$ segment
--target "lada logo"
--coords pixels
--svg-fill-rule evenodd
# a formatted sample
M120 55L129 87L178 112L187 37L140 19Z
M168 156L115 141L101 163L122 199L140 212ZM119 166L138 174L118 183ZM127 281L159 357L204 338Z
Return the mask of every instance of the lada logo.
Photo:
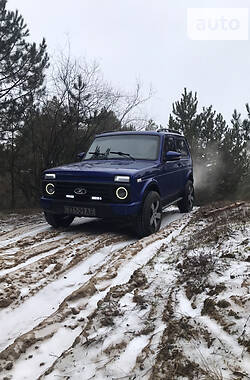
M81 187L77 188L74 190L74 193L77 195L86 195L87 194L87 190L84 188L79 188Z

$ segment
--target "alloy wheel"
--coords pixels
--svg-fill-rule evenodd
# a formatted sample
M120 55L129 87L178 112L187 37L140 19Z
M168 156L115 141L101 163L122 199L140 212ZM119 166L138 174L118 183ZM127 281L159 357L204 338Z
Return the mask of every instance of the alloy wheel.
M157 227L161 219L161 212L159 212L160 210L160 204L159 200L154 201L151 206L151 211L150 224L154 229L156 232L157 228Z

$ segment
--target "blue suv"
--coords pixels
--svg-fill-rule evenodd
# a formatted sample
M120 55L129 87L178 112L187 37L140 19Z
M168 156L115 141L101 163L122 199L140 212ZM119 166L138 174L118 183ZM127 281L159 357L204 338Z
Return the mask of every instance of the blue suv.
M48 223L55 228L69 225L75 217L125 218L129 217L134 223L137 233L141 237L149 235L158 231L161 225L162 209L177 202L180 212L188 212L192 210L194 201L193 172L192 161L188 144L184 136L176 132L168 130L158 130L160 131L122 132L108 132L96 136L87 153L80 153L81 161L79 162L47 170L43 173L41 206L44 211L45 217Z

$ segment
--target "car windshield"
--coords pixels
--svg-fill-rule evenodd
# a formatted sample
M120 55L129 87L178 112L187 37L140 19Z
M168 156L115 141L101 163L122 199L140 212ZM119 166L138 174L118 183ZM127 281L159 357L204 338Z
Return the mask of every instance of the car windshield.
M88 151L84 159L86 160L95 159L101 160L106 159L123 159L132 160L136 159L147 160L156 160L158 156L160 141L159 136L142 134L125 134L123 135L113 135L97 137L93 142Z

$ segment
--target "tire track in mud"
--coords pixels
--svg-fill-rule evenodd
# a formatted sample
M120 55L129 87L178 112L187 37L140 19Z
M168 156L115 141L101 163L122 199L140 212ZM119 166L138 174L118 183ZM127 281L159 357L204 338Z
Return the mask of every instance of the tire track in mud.
M0 255L4 255L6 254L13 255L17 253L21 250L25 248L32 247L41 244L42 242L46 242L51 239L58 239L68 236L70 239L70 236L74 236L77 232L73 230L69 236L66 234L70 233L65 229L55 230L52 229L47 225L41 229L34 227L35 233L25 233L25 236L21 235L20 239L17 237L15 235L17 235L18 231L15 233L14 237L10 239L3 240L3 242L0 242ZM87 232L83 232L82 235L87 236L91 235ZM26 230L27 226L25 229Z
M47 238L56 236L63 233L70 234L74 234L78 229L81 230L81 225L74 224L67 228L61 228L58 230L53 230L46 222L45 224L42 218L40 218L39 223L34 223L31 219L31 221L24 222L24 225L19 227L18 224L11 230L3 233L2 236L0 233L0 254L7 249L16 248L16 247L21 248L31 245L35 242L38 242L42 240L46 240ZM83 231L84 234L89 235L95 235L90 231ZM82 225L88 222L85 221Z
M12 242L6 241L10 242L4 246L0 249L0 256L7 255L12 256L16 254L17 253L19 254L21 250L41 244L48 241L49 240L54 239L61 238L66 234L62 234L64 233L60 231L51 231L49 228L44 231L40 232L33 236L28 236L21 239L17 241Z
M50 315L53 310L57 308L58 303L60 304L67 295L72 293L72 291L82 285L82 281L87 281L92 275L88 273L84 275L84 271L90 272L92 265L97 265L97 259L103 261L113 247L106 247L106 252L101 253L99 249L95 255L91 255L80 265L83 269L83 274L79 273L79 265L67 272L66 271L67 276L62 277L48 285L43 290L38 293L37 297L32 297L26 302L20 305L19 308L13 310L9 310L9 312L2 312L0 315L0 319L7 320L5 324L5 330L1 337L2 342L1 346L10 344L17 336L33 327L37 325L37 321L46 319L46 314ZM27 314L28 313L30 320L24 324L20 323L16 327L16 320L19 319L21 323ZM39 317L39 313L33 308L37 306L43 310ZM62 288L61 290L60 287L56 288L57 282L61 282ZM53 298L51 301L51 295L48 288L53 294ZM46 299L46 293L50 298L50 299ZM8 344L8 337L11 336L10 340ZM117 243L118 247L121 243ZM116 246L114 243L114 250ZM55 290L57 294L55 295Z
M16 243L24 238L32 236L35 236L36 234L44 232L48 230L50 228L44 223L40 223L42 224L38 227L27 227L27 226L15 228L14 230L6 233L1 236L0 237L0 248L6 247L7 246L12 243Z
M49 235L43 235L38 236L34 239L30 239L17 247L15 245L10 248L16 247L17 252L16 250L15 254L8 252L9 248L5 250L5 255L0 258L0 277L3 275L4 269L8 272L14 271L16 267L22 264L25 265L26 262L33 257L48 253L48 256L51 250L55 250L57 248L64 247L78 240L78 243L86 241L93 241L95 240L86 234L78 233L68 236L64 233L55 233L54 231ZM46 240L46 236L50 237Z
M30 259L38 257L37 258L38 261L41 254L47 254L49 255L52 250L58 249L64 245L62 244L68 244L72 240L65 238L53 239L50 242L46 241L42 243L37 245L33 245L32 247L24 249L19 250L16 255L9 255L7 251L5 257L0 257L0 277L4 276L4 275L12 272L21 268L21 265L26 265Z
M149 380L180 378L184 377L204 379L211 378L229 379L248 378L250 371L250 344L247 326L249 319L249 308L246 303L247 285L248 276L243 274L247 269L246 261L250 261L248 254L250 248L249 244L250 220L244 209L224 215L217 220L212 218L202 225L204 230L195 232L188 244L190 252L185 248L182 253L189 253L187 257L179 255L179 261L177 266L180 271L179 278L170 310L167 310L167 325L158 348L158 353L150 371ZM236 261L239 268L239 277L233 276L234 266L232 259ZM238 308L233 305L232 300L237 300ZM217 231L221 231L225 232L218 237ZM230 241L228 233L232 229ZM213 258L213 252L216 252L216 258ZM238 294L233 297L229 294ZM198 235L200 240L195 240Z
M13 267L13 271L0 277L1 290L0 303L2 307L7 303L13 307L17 307L22 302L29 297L33 296L44 287L58 278L81 262L85 260L97 251L109 244L121 242L122 238L119 236L113 237L109 235L104 235L98 239L97 238L93 240L87 239L79 234L77 240L76 237L69 239L65 238L64 241L68 245L58 244L60 243L51 244L49 250L45 250L44 257L40 257L35 261L31 263L24 263L20 270ZM28 291L23 295L21 291L24 286L28 287ZM15 287L15 292L13 295L13 287Z
M175 290L170 309L168 307L164 312L164 317L167 324L157 348L157 354L153 363L148 364L149 374L148 380L170 379L187 377L191 379L229 379L248 378L250 371L250 357L243 345L237 340L237 334L234 330L229 333L225 331L224 326L207 316L201 316L200 310L194 310L192 304L185 296L185 288L180 288Z
M2 236L6 236L7 233L12 233L20 228L22 228L28 225L32 225L36 224L37 225L43 223L44 225L44 219L42 215L43 214L36 214L32 216L23 216L20 214L10 214L3 216L5 215L0 214L0 241L2 237Z
M137 262L139 267L140 267L152 257L157 251L162 244L162 240L171 240L173 231L177 234L179 233L176 230L176 226L173 225L173 229L161 233L156 236L144 239L144 241L140 241L141 246L137 248L137 244L130 245L130 249L125 250L131 252L131 256L127 262L123 256L125 252L122 252L122 256L118 259L118 263L121 257L122 258L121 265L125 265L125 267L121 268L120 273L116 276L110 272L99 273L95 279L92 279L92 283L88 284L88 287L84 289L79 289L81 291L71 297L71 306L76 306L81 310L82 306L85 311L85 318L90 314L91 310L89 307L92 303L92 310L95 310L97 304L99 305L100 300L105 296L110 288L124 282L128 281L130 276L134 271L135 266L131 265L131 261ZM89 301L82 299L82 293L88 293L90 290L92 295ZM88 312L86 316L86 305L88 306ZM102 293L98 294L97 290ZM117 265L115 265L116 271L117 269ZM83 300L86 304L84 307L84 305ZM70 298L66 301L69 302Z
M140 241L143 247L141 250L149 249L152 242L157 242L156 250L151 249L151 254L139 267L125 282L114 281L110 286L105 293L105 297L98 301L98 306L89 317L82 332L76 339L74 344L69 350L62 354L58 362L62 359L70 366L70 361L76 361L79 359L78 355L72 357L72 350L76 346L82 347L81 358L81 363L82 369L86 368L87 372L82 371L80 375L87 379L93 376L91 369L98 361L103 362L101 369L105 368L105 372L101 373L99 378L105 378L107 376L122 376L125 372L116 373L115 368L120 367L124 367L128 372L128 364L126 352L129 354L130 347L138 346L144 348L151 343L155 345L164 329L162 323L154 322L163 312L165 303L164 298L167 299L168 295L171 291L175 278L172 276L169 277L170 286L166 288L164 280L166 273L163 268L169 265L166 261L167 257L163 257L160 264L157 269L155 267L155 259L161 255L169 244L185 229L189 222L189 217L180 229L175 230L179 223L175 223L167 228L164 234L159 233L146 241ZM46 372L47 376L56 367L56 361ZM125 349L125 352L118 364L115 360ZM113 319L120 318L122 323L113 323ZM63 372L57 373L57 372L50 376L61 376ZM158 298L162 299L158 306L155 301ZM133 356L136 361L135 349L133 347ZM98 280L94 282L95 287L98 286ZM152 334L150 340L146 335ZM113 358L114 364L110 359L110 354ZM94 347L93 353L91 352L92 344ZM83 352L88 352L85 358ZM129 327L122 328L121 325ZM156 272L151 269L155 268ZM51 377L45 376L46 379Z
M170 380L184 377L206 379L215 376L222 376L219 369L224 368L226 378L232 378L233 374L241 374L245 376L250 373L249 356L246 351L250 341L238 339L245 334L248 319L243 310L236 312L231 309L227 310L233 330L226 331L230 326L221 319L222 324L203 316L202 311L204 307L207 292L213 291L213 281L204 284L209 288L201 291L201 298L192 297L191 301L186 297L187 288L183 280L185 273L185 268L182 261L185 257L187 247L193 243L193 239L197 231L195 216L184 233L172 239L172 247L164 243L149 262L133 273L128 283L111 287L105 297L100 299L95 310L88 317L80 334L76 331L76 338L72 346L61 355L40 378L51 380L58 376L75 380L82 378L86 379L121 378L142 378L154 380L163 378ZM220 314L225 315L225 302L220 304L223 298L216 302L216 307L222 308ZM247 244L249 234L246 230L238 245ZM219 248L224 251L220 239L215 246L208 245L208 250ZM223 268L221 263L216 261L216 270ZM248 251L246 247L245 254L241 259L246 260ZM190 261L189 267L197 265L188 257ZM81 303L74 302L74 306L81 307ZM238 315L245 316L245 321L240 319ZM244 307L245 297L240 297ZM230 219L226 218L225 224L230 223ZM166 276L170 286L166 287ZM209 274L205 274L205 280L209 278ZM199 272L203 266L197 266ZM243 281L243 286L247 287L247 283ZM205 240L211 237L204 236ZM194 276L195 272L188 274ZM206 262L200 262L206 266Z
M53 348L53 338L56 342L62 332L69 337L67 344L59 354L68 349L76 337L81 334L82 328L81 323L95 310L97 305L105 296L111 287L128 281L130 276L134 271L136 267L140 267L146 263L157 251L164 241L173 239L179 232L175 229L179 226L179 222L174 222L164 230L159 232L155 235L130 244L119 237L116 242L117 246L126 244L124 248L114 246L114 250L105 255L103 262L96 262L91 266L86 278L82 283L62 301L58 309L48 317L44 317L42 322L31 330L16 339L13 343L0 353L1 364L3 368L9 360L17 361L15 368L22 374L22 365L28 364L25 361L25 355L32 351L35 355L29 359L29 366L32 364L30 360L41 360L44 356L43 346L47 347L45 352L48 352L48 346ZM56 358L52 358L48 363L48 356L46 353L46 368L53 364ZM44 371L44 367L41 368L38 363L37 370L39 375ZM83 258L75 259L76 267ZM38 349L34 351L34 347L38 344ZM97 255L96 246L93 250ZM110 245L105 248L110 251ZM189 218L186 216L187 224ZM77 323L72 324L77 319ZM112 244L112 240L108 244ZM18 359L22 354L22 358Z

